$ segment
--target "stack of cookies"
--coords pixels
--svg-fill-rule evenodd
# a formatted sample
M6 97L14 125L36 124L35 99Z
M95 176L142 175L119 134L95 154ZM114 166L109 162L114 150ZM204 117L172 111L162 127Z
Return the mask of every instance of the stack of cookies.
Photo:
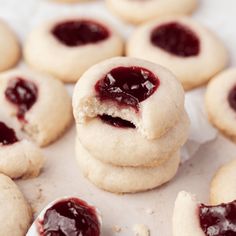
M184 92L182 86L170 72L161 66L142 60L131 58L118 57L104 61L90 68L79 80L75 88L73 98L73 110L76 122L77 133L76 148L77 161L82 172L89 180L99 187L108 191L118 193L129 193L148 190L157 187L173 178L178 169L180 161L180 148L185 142L188 136L189 120L184 108Z

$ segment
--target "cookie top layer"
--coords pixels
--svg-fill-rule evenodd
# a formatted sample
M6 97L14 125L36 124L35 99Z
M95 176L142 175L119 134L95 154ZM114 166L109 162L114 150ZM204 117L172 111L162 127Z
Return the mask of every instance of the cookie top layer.
M120 57L107 60L92 67L84 74L78 82L75 88L73 98L73 103L74 115L77 123L86 123L89 119L94 118L100 115L108 115L113 117L117 117L132 123L142 135L149 139L153 139L161 136L166 133L169 129L175 125L184 109L184 93L182 87L171 73L162 67L149 62L132 58L124 58Z

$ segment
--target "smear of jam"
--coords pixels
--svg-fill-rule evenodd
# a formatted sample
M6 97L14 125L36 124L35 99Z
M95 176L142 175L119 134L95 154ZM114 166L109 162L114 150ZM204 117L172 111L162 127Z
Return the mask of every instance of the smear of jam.
M107 124L118 128L134 128L132 129L136 128L134 124L126 120L124 120L118 117L113 117L105 114L100 116L99 116L102 121Z
M125 106L132 107L137 111L139 110L139 103L145 100L149 97L155 92L158 87L160 83L157 77L150 71L144 68L138 67L132 66L134 67L121 67L115 68L105 75L105 77L101 79L96 83L95 88L98 98L102 101L112 101L121 106Z
M110 33L109 32L107 28L99 23L89 20L70 20L72 21L68 21L60 23L53 28L52 33L60 42L67 46L72 47L95 43L99 42L108 38ZM80 59L83 60L83 58Z
M80 199L74 198L69 199L58 202L46 211L43 221L41 222L40 231L41 236L100 236L100 224L98 219L96 213L95 209Z
M38 89L35 83L29 81L22 78L15 78L11 80L10 81L5 91L5 96L7 100L18 108L17 117L20 119L24 120L25 113L34 105L37 100L38 93Z
M6 125L6 124L0 121L0 145L10 145L15 143L19 141L16 135L14 130Z
M229 103L231 108L236 111L236 86L232 88L228 96L228 101Z
M171 22L173 23L169 23L161 25L153 29L153 30L151 34L151 40L152 44L170 53L180 57L187 57L196 56L199 54L200 50L200 43L199 39L195 33L185 26L175 22Z
M201 227L207 236L236 236L236 200L232 202L227 204L223 204L216 206L206 206L202 204L200 206L200 223Z

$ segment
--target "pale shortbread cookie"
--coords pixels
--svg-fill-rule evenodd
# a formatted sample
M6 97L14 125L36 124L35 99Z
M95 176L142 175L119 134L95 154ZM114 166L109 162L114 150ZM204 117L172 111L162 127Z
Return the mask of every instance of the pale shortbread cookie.
M167 182L172 179L175 175L178 169L180 161L180 155L178 151L170 157L170 159L158 167L152 168L134 167L119 167L112 165L106 164L93 158L89 153L85 150L77 139L76 144L76 156L77 162L84 176L97 186L107 191L115 193L132 193L149 190L157 187Z
M108 7L116 14L126 21L136 24L140 23L156 18L167 15L180 14L189 14L195 10L197 6L197 0L179 0L178 3L174 0L117 0L106 0Z
M4 21L0 20L0 71L3 71L8 69L12 67L19 61L21 54L20 46L16 37L16 36L9 27Z
M221 167L216 173L211 183L210 194L210 200L211 204L215 205L223 203L227 203L236 200L236 159L235 159Z
M26 233L30 225L32 218L32 212L30 207L26 201L24 197L18 188L12 180L8 177L0 173L0 213L1 211L0 218L0 235L5 236L25 236Z
M105 123L98 118L95 118L84 124L77 124L77 135L83 145L93 156L95 158L106 163L121 166L148 166L152 167L160 165L168 159L186 142L188 136L189 122L187 114L183 113L179 122L164 135L158 139L152 140L148 140L133 129L128 128L117 128Z
M44 162L44 157L42 153L39 148L32 143L26 140L22 140L10 145L2 146L0 142L0 173L2 173L14 179L23 178L30 178L38 176L43 166Z
M216 76L212 81L208 84L206 92L206 107L209 119L214 126L222 132L222 133L236 143L236 128L235 124L236 110L236 68L232 68L225 71Z
M108 58L122 55L123 51L123 41L112 25L102 20L93 17L77 16L70 16L66 17L62 17L45 23L33 30L28 37L24 49L24 56L27 63L34 68L41 71L46 72L65 82L76 82L80 77L88 68L97 63ZM67 46L56 38L52 32L58 24L74 21L79 21L82 20L94 22L105 28L108 33L108 37L95 43L88 43L84 45L72 46ZM94 29L95 33L96 29Z
M224 204L210 206L203 204L198 203L193 195L183 191L179 193L175 202L173 217L173 236L217 236L236 235L236 224L235 220L236 206L236 201L231 202Z
M31 91L36 91L36 100L29 109L24 112L23 116L18 119L24 132L40 146L45 146L56 140L66 129L72 123L72 114L71 99L63 83L49 76L28 70L17 69L0 74L0 102L1 106L4 106L8 114L15 117L19 115L20 107L10 101L6 96L6 91L10 88L14 88L17 81L21 79L27 83L30 83L29 87L35 86ZM21 89L22 88L17 88L18 95L22 93ZM25 98L28 96L26 92ZM25 93L24 88L23 93Z
M105 114L114 117L118 117L131 122L136 126L138 132L149 140L159 138L178 122L184 110L184 92L182 86L168 70L160 66L150 62L138 59L126 57L118 57L116 58L112 58L95 65L85 72L81 78L77 83L74 90L73 99L73 112L77 124L85 124L92 118ZM127 105L118 105L116 100L103 101L99 98L99 94L95 88L96 84L108 74L108 78L110 79L109 74L112 70L119 68L141 68L150 72L155 76L155 82L158 83L157 78L159 81L159 85L152 95L137 104L138 108L138 111L131 106Z
M196 201L195 196L183 191L178 194L176 201L175 202L175 203L172 222L173 224L173 236L206 236L200 226L199 213L198 215L199 209L199 203Z
M218 37L206 28L192 19L181 16L177 16L173 17L166 17L155 20L143 25L136 30L130 38L127 45L127 55L130 56L148 60L161 65L171 70L181 82L185 89L188 90L205 84L213 76L222 70L226 65L228 61L228 54L223 44ZM179 39L176 35L168 36L164 36L163 30L161 31L154 37L153 30L170 24L177 24L177 28L181 30L185 28L188 33L195 43L184 47L186 40L184 45L179 45L179 42L184 42L185 36L179 34ZM173 37L169 40L170 45L167 48L173 48L173 50L180 50L175 54L160 47L158 45L168 42L166 38ZM185 48L185 56L180 56L181 48ZM157 45L153 44L152 40L160 40ZM167 32L173 32L169 25ZM178 44L173 47L172 43Z

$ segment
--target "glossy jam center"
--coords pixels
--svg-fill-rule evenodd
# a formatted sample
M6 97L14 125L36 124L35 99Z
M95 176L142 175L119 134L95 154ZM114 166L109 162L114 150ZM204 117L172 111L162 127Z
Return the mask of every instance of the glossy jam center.
M41 235L46 236L100 236L100 224L96 215L95 209L89 206L84 202L78 199L68 199L70 200L65 200L57 203L46 211L42 224L42 231L43 231Z
M200 221L201 227L207 236L235 236L236 234L236 201L227 204L223 204L216 206L206 206L202 204L200 207Z
M195 34L195 33L185 26L178 23L169 23L157 27L152 31L151 36L151 40L152 44L170 53L180 57L189 57L198 55L200 50L200 42L198 38Z
M228 101L230 105L230 107L236 111L236 86L234 87L233 88L230 92L228 96Z
M33 82L25 80L21 78L16 78L12 80L11 80L5 92L6 99L13 104L18 107L18 111L17 115L19 119L24 119L24 116L27 111L33 106L37 99L38 94L38 90L36 85Z
M18 142L18 138L17 138L14 130L6 125L6 124L0 121L0 145L6 145L15 144L13 143Z
M159 85L159 81L153 73L146 69L139 67L119 67L110 71L104 78L100 80L96 83L95 88L97 95L101 101L108 100L115 102L119 105L124 106L130 106L138 110L139 108L139 103L145 100L155 92Z
M135 128L135 125L130 122L126 120L124 120L118 117L114 117L107 115L103 114L105 115L99 116L101 120L105 123L109 125L111 125L118 128Z
M107 39L109 36L109 32L105 27L98 23L93 21L85 20L80 20L76 21L69 21L61 23L55 26L53 30L52 29L52 33L59 41L67 46L72 47L94 43Z

